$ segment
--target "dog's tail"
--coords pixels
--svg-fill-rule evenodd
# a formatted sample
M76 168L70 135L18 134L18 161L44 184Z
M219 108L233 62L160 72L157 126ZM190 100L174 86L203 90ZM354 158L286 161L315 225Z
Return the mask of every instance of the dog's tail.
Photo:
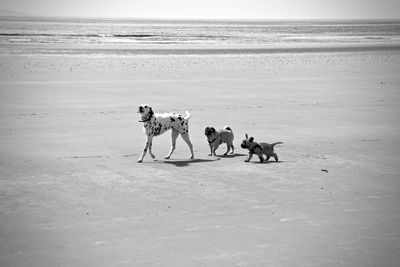
M228 126L226 126L222 129L230 131L233 133L232 129Z
M190 119L191 115L189 112L190 111L185 111L186 115L185 119L188 120Z
M283 144L283 142L274 142L276 143L272 143L271 146L274 147L274 146L279 144Z

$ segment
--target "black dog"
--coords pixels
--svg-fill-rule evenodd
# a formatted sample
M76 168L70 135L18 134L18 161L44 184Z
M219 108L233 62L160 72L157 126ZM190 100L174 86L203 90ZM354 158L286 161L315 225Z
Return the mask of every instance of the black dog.
M276 153L274 151L274 146L278 144L282 144L282 142L277 142L272 144L264 143L258 143L254 142L254 138L252 137L249 138L247 134L245 134L245 138L240 146L244 149L248 149L249 151L248 159L245 160L245 162L249 162L252 158L253 154L257 154L261 162L265 161L263 155L267 155L265 160L268 161L271 156L274 157L275 161L278 161L278 157Z

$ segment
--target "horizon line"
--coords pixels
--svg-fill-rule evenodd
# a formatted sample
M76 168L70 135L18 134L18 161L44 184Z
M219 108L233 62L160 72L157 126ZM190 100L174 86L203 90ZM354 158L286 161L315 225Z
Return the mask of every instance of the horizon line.
M116 16L112 16L76 15L61 15L53 16L49 15L31 14L26 13L22 14L14 15L0 14L0 19L1 17L16 18L20 17L29 18L65 18L92 19L111 19L122 20L126 19L135 20L143 20L166 21L393 21L400 20L400 18L386 17L366 18L368 17L346 18L320 18L316 17L312 18L253 18L220 18L216 17L208 18L200 18L194 17L190 18L180 17L134 17Z

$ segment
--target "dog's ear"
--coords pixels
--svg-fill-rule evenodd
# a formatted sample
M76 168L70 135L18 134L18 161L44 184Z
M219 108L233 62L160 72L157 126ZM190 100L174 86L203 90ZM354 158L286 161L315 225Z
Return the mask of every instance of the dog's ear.
M211 127L211 130L214 134L216 131L214 127Z
M252 142L254 141L254 138L252 137L250 137L249 141Z
M248 134L246 132L245 137L247 140L248 138Z
M150 116L149 114L150 118L154 113L151 107L149 107L149 112Z

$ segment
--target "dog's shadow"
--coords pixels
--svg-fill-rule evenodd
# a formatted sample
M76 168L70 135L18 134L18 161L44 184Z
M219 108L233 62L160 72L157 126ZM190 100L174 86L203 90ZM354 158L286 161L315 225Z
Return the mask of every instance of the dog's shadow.
M247 156L247 154L230 154L226 155L216 155L218 156L211 158L213 159L203 159L183 160L165 160L160 162L174 165L177 167L185 167L191 165L189 164L198 163L203 163L219 161L222 158L231 158Z
M220 160L219 158L215 159L202 159L184 160L165 160L160 162L169 164L174 165L177 167L185 167L195 163L199 163L214 162Z
M286 162L284 161L278 161L272 160L274 161L269 160L271 161L266 161L264 160L263 162L257 161L253 160L255 161L251 161L248 163L259 164L278 164Z
M223 155L225 154L219 155L215 156L218 158L231 158L240 157L247 156L247 154L244 154L236 153L235 154L231 154Z

